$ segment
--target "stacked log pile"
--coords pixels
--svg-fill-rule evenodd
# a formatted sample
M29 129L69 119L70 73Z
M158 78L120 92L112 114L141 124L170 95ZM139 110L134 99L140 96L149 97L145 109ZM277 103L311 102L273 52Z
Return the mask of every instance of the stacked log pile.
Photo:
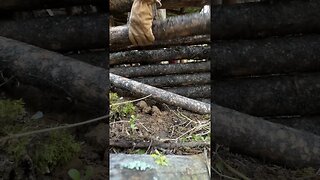
M10 94L17 97L29 100L28 104L38 104L31 96L36 96L27 87L34 87L47 96L40 105L46 105L51 104L58 98L69 107L76 107L89 113L97 115L106 113L107 101L108 71L101 67L106 67L107 61L107 53L104 51L107 44L107 27L106 2L98 0L94 1L83 0L79 1L66 0L50 1L42 1L34 0L22 1L19 0L15 1L8 1L0 3L1 14L7 15L1 17L0 24L0 70L2 74L1 82L4 83L2 87Z

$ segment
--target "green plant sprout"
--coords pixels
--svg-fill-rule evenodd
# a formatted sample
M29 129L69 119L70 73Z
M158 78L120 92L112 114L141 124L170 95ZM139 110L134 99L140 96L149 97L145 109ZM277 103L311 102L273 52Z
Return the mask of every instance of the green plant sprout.
M161 154L158 150L155 150L155 153L151 154L151 157L153 157L155 161L155 163L161 166L168 166L168 161L165 155Z
M137 117L135 115L131 115L129 120L130 128L133 130L138 129L136 126Z
M91 166L87 166L83 177L81 177L81 173L76 169L73 169L73 168L68 171L68 173L69 177L73 180L88 180L92 178L93 172L93 168Z

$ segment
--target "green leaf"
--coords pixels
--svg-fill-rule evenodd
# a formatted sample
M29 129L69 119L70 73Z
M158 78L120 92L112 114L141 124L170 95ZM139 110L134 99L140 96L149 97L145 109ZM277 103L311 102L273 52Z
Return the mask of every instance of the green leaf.
M72 178L70 179L76 180L80 180L81 176L79 171L75 169L71 169L68 171L68 175Z
M87 166L86 169L85 173L84 180L87 180L91 178L93 174L93 168L91 166Z

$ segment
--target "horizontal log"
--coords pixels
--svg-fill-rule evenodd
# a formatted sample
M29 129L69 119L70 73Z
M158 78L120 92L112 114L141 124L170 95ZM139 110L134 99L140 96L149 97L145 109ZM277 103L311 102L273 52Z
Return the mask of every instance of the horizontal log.
M74 59L76 59L85 62L92 65L106 68L107 66L107 51L101 50L103 51L101 51L83 52L79 54L75 54L65 55Z
M107 98L106 94L108 86L108 74L107 70L81 62L54 52L46 50L30 45L10 39L4 37L0 37L0 70L9 76L14 75L21 83L29 84L44 89L48 88L50 89L54 89L61 94L75 103L75 105L78 103L86 104L89 111L100 113L106 113L107 102Z
M195 14L190 14L179 16L170 17L165 20L161 21L154 21L152 28L156 41L161 40L175 39L179 37L193 36L198 35L210 35L210 14L206 14L194 13ZM128 35L128 29L127 25L123 25L125 26L121 26L111 27L109 34L110 39L109 41L110 47L115 46L127 46L131 45Z
M156 62L173 60L186 59L208 59L210 55L210 47L206 46L179 46L170 48L163 49L151 50L135 51L131 51L112 53L110 55L110 63L111 65L118 64L133 63L146 62Z
M306 35L304 36L276 38L268 38L260 40L249 40L227 41L219 41L212 44L212 55L213 78L217 79L222 77L239 76L245 76L269 74L283 74L297 72L313 72L320 71L320 35Z
M210 77L210 73L198 73L196 74L187 74L175 75L171 75L152 77L147 77L137 78L133 78L133 80L138 81L142 83L157 87L161 87L184 86L192 85L194 86L206 84L209 84L211 80Z
M298 115L308 115L319 114L320 104L320 73L309 73L307 74L303 74L283 76L278 76L249 78L225 80L218 80L213 82L213 99L215 103L238 111L257 116L275 116Z
M212 109L213 124L212 127L215 142L228 146L233 150L234 150L258 157L280 164L295 168L308 167L313 167L318 168L320 165L320 137L313 134L298 130L278 124L266 121L262 119L245 114L226 108L213 104Z
M320 117L318 116L314 116L310 117L289 117L275 118L269 119L271 118L265 119L267 120L276 123L282 124L290 127L308 132L320 136Z
M152 96L150 98L157 101L182 108L196 113L203 114L209 114L210 112L210 104L205 103L195 100L178 95L164 90L140 83L136 81L132 80L110 73L110 79L111 85L112 85L116 88L123 89L138 96L146 96L151 94Z
M206 180L211 179L207 168L206 157L203 157L203 155L183 156L173 155L166 155L166 159L168 160L168 166L161 166L156 163L154 159L149 155L125 154L110 154L110 179L129 179L132 177L139 179L155 179L156 176L158 180L159 179L199 179ZM150 167L145 170L141 170L125 168L136 161L143 162Z
M208 62L202 62L174 64L163 64L147 65L143 66L123 67L112 68L111 67L110 72L121 76L133 78L132 77L154 76L168 75L173 74L178 74L197 73L210 72L210 62L206 61Z
M89 4L98 5L108 5L102 0L44 0L46 1L40 0L0 0L0 11L4 11L13 10L17 11L18 10L28 10L43 9L47 9L63 7L81 5L91 5Z
M149 46L143 47L143 50L150 49L165 48L169 48L173 46L182 46L194 45L207 44L211 43L210 39L210 35L195 35L197 36L182 37L175 39L161 40L154 42L155 43L151 46ZM110 52L125 51L133 50L137 49L140 50L142 49L138 46L124 46L120 44L120 45L117 46L117 45L110 47Z
M182 87L168 88L164 89L166 90L173 93L181 95L186 97L195 99L196 98L211 98L211 89L210 85L199 85L195 86Z
M162 5L161 8L164 9L168 9L172 8L177 9L175 8L190 7L201 7L203 4L203 0L163 0L161 1ZM118 13L129 12L131 9L131 5L132 7L133 0L110 0L109 3L110 12L113 13Z
M10 38L43 48L45 49L57 51L77 50L86 49L97 49L106 47L107 31L106 25L107 15L89 15L87 16L72 16L66 17L62 16L56 17L51 17L32 19L20 21L0 21L0 36Z
M274 1L271 3L251 3L239 4L231 6L216 6L212 7L212 39L228 39L251 38L259 38L269 36L293 34L298 34L302 33L306 34L311 33L320 33L320 20L319 22L320 14L320 1L316 0L310 0L306 1L300 0L292 0L290 1Z

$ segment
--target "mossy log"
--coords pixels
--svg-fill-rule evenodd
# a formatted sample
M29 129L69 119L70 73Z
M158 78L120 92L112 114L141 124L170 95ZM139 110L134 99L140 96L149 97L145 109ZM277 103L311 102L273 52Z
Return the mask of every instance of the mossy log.
M98 113L106 113L107 109L108 72L106 69L101 68L84 63L51 51L46 50L14 40L3 37L0 37L0 69L7 77L14 76L23 83L33 85L44 90L48 88L51 89L55 89L57 93L61 93L61 95L72 100L75 104L84 104L88 107L87 111L94 111Z

